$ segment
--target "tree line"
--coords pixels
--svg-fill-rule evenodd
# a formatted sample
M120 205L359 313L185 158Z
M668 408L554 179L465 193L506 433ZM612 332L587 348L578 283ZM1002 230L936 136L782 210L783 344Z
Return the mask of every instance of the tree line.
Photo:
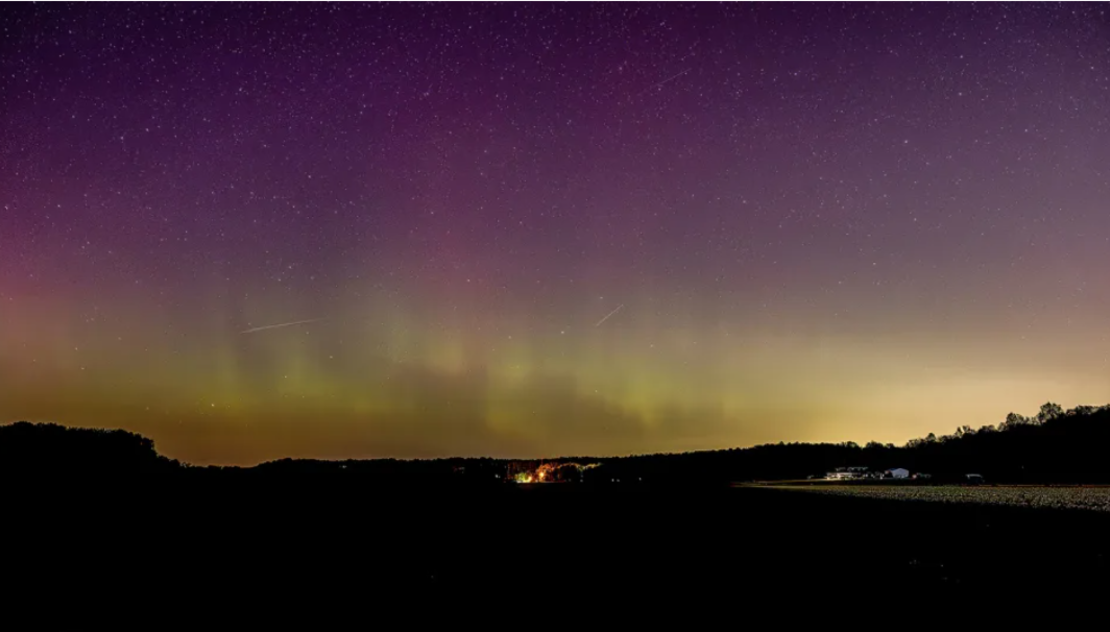
M1031 418L1012 412L997 426L959 427L951 434L913 439L902 446L879 443L781 443L723 450L613 457L571 457L538 461L471 458L416 460L383 459L338 461L283 459L249 467L192 466L157 454L153 440L128 431L70 428L55 424L16 423L0 426L0 472L44 477L67 476L187 474L193 478L289 480L325 476L386 486L438 484L494 486L513 483L515 470L559 463L586 462L599 464L581 473L581 482L597 484L726 484L740 481L800 479L851 466L882 470L899 467L932 475L934 483L960 480L968 473L980 473L993 483L1110 483L1110 461L1103 457L1104 446L1110 445L1110 406L1079 406L1068 411L1049 401Z
M653 481L706 482L798 479L821 475L838 467L863 467L880 471L898 467L931 475L934 482L962 481L967 473L979 473L992 483L1110 483L1110 461L1102 456L1105 446L1110 445L1110 406L1079 406L1068 411L1049 401L1031 418L1011 412L999 426L987 425L976 430L968 426L958 427L953 434L912 439L902 446L872 442L861 446L854 442L837 443L782 443L728 450L667 455L648 455L606 460L606 471L615 478L635 477Z

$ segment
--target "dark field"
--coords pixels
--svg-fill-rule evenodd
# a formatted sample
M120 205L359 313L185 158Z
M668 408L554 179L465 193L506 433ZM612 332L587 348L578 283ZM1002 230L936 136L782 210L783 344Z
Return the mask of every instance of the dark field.
M181 489L117 489L111 495L92 489L39 493L8 500L5 575L19 580L7 590L9 618L31 617L36 629L63 629L64 624L128 626L193 627L220 620L221 627L250 628L300 612L316 623L352 619L367 622L399 607L413 621L439 613L448 603L534 614L558 602L560 610L575 608L615 612L628 603L726 608L738 603L787 606L800 598L899 595L925 598L1027 594L1080 596L1107 588L1107 517L1105 513L868 499L753 488L694 491L557 485L486 490L377 491L348 484L263 485L240 483Z
M792 485L780 486L785 491L793 491L894 500L955 503L991 504L1050 509L1072 509L1110 512L1110 486L1070 486L1062 487L1040 486L987 486L867 484L846 485L827 484L823 485Z

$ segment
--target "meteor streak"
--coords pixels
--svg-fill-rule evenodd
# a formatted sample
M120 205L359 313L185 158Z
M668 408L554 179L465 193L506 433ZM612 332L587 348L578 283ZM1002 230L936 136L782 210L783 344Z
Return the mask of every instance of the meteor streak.
M317 322L325 320L327 318L317 318L313 319L303 320L284 323L261 326L248 329L239 333L243 334L247 334L267 330Z
M652 90L660 87L671 81L688 73L691 70L688 68L674 75L656 83L646 89L642 91L636 95L637 97L642 95Z
M604 317L595 324L595 327L598 327L611 317L617 313L623 307L623 303L616 308L611 312Z

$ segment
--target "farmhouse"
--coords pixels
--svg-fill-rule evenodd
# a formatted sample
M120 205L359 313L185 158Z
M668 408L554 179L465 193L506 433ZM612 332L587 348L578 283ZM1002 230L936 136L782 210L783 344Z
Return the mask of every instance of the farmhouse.
M841 467L832 472L827 473L825 478L828 480L850 480L868 478L868 468L864 467Z

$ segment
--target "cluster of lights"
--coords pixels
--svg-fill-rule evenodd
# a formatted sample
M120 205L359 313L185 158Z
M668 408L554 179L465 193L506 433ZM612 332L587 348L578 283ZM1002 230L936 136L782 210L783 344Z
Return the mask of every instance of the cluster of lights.
M589 464L567 463L543 463L533 471L526 471L517 473L512 479L516 483L524 484L554 482L559 479L555 472L562 468L568 468L572 467L582 472L600 465L596 463Z

